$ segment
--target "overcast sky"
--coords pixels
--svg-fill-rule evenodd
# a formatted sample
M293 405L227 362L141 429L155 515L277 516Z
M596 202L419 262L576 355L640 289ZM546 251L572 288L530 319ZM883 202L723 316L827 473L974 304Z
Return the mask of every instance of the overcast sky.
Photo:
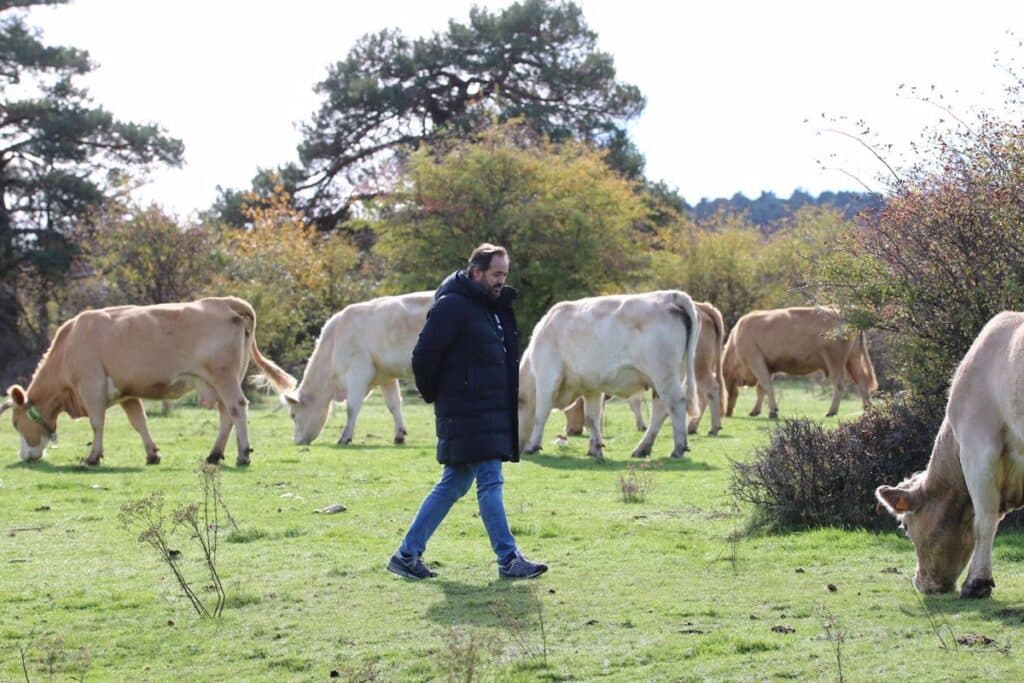
M879 190L879 166L855 141L822 130L831 126L820 116L865 119L882 141L902 147L943 115L939 109L897 92L900 85L937 88L961 114L973 107L998 108L1008 74L993 65L997 50L1005 62L1024 53L1015 36L1024 37L1024 3L1018 1L930 2L902 0L743 2L732 0L669 2L662 0L577 0L603 51L612 53L620 80L637 85L648 99L645 112L631 126L632 137L647 160L647 176L676 188L690 202L742 192L752 198L767 190L787 198L797 187L816 195L824 190L863 189L851 175ZM87 49L99 67L86 82L95 101L126 121L155 122L186 143L186 167L157 173L137 197L183 215L212 204L216 186L247 188L257 169L296 160L297 124L310 119L320 102L311 89L364 33L397 27L410 37L445 30L449 17L465 22L473 4L498 10L511 2L490 0L297 0L269 2L262 0L75 0L69 5L32 10L29 21L44 30L44 41Z

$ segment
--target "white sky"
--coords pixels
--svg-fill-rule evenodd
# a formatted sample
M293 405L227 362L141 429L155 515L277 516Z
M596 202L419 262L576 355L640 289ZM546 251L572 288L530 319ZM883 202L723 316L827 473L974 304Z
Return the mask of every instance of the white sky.
M620 80L638 85L649 103L630 133L647 160L647 176L675 187L690 202L742 192L753 199L766 190L787 198L797 187L816 195L824 190L863 189L847 172L878 189L879 165L856 142L823 130L821 115L867 120L882 141L904 146L943 115L938 108L896 93L899 85L936 86L961 113L972 107L998 108L1009 77L993 65L995 53L1024 57L1015 35L1024 37L1024 3L1018 1L816 0L673 2L669 0L577 0L602 49L613 55ZM154 201L181 215L210 206L217 185L247 189L257 169L297 160L298 123L309 120L320 104L311 87L325 76L328 65L345 57L356 38L383 28L399 28L410 37L445 30L449 17L465 22L472 4L497 10L510 0L292 0L288 2L257 0L74 0L70 5L32 10L29 22L42 28L44 42L87 49L99 68L86 82L95 101L125 120L158 123L186 144L186 167L157 173L138 194L139 201Z

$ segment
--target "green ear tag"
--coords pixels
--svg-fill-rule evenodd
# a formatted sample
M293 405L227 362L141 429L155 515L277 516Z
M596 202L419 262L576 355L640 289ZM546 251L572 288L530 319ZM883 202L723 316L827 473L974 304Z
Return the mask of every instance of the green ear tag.
M41 415L36 406L30 406L27 412L28 416L34 421L39 422L43 421Z

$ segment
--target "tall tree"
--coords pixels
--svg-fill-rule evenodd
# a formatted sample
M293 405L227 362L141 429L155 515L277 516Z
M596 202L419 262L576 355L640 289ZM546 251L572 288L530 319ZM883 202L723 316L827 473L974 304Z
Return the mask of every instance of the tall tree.
M573 138L603 147L626 175L637 178L642 169L642 159L625 135L624 124L641 113L645 101L637 87L617 82L612 57L596 48L596 34L589 29L577 4L550 0L522 0L495 14L479 7L472 9L467 25L451 19L446 32L411 40L396 30L385 30L359 39L346 58L330 67L328 77L315 88L325 102L304 128L298 155L308 178L301 189L309 190L309 211L322 227L330 227L346 217L353 201L374 195L391 180L391 161L423 141L433 139L443 130L473 131L493 121L521 118L534 130L556 140Z
M509 124L487 130L479 140L422 148L411 157L408 176L394 195L377 251L386 258L385 288L395 292L435 287L445 275L463 266L471 247L486 241L508 247L512 258L511 283L521 291L517 307L524 339L547 308L561 300L632 289L647 262L647 251L632 226L647 213L635 186L609 169L602 154L575 140L552 144L533 133Z
M86 91L74 82L94 68L87 52L75 48L44 45L39 32L26 24L25 10L34 6L63 4L66 0L0 0L0 356L29 351L44 339L25 340L23 322L34 317L37 334L45 336L46 294L68 276L75 250L68 236L71 223L115 193L132 174L144 172L157 163L180 165L184 147L179 140L165 136L160 127L119 121L103 108L93 105Z

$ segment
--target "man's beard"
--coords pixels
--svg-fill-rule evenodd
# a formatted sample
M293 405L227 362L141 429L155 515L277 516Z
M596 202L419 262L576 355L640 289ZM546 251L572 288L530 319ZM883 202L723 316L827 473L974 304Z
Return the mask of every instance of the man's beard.
M500 295L504 285L496 285L488 288L488 294L492 299L496 300L500 298Z

